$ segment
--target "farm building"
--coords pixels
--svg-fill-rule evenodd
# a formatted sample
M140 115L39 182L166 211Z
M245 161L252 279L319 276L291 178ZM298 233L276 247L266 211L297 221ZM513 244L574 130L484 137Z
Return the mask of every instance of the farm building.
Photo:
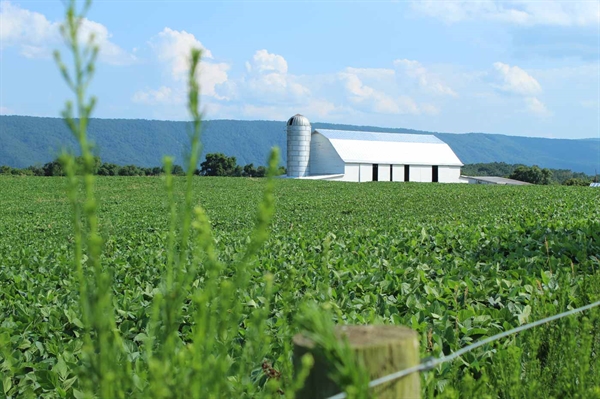
M505 185L533 185L530 183L521 181L502 177L490 176L461 176L461 180L468 183L473 184L482 184Z
M292 178L363 182L378 181L459 183L462 163L449 146L433 135L385 133L318 129L312 130L310 123L306 117L298 114L287 120L287 177Z

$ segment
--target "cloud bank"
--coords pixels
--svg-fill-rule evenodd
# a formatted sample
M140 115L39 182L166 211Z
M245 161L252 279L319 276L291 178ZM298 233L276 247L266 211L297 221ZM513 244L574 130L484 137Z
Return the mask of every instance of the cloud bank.
M0 4L0 21L2 25L0 32L0 49L11 47L17 47L22 56L33 59L50 57L53 50L60 46L63 42L60 32L60 23L50 21L42 14L25 9L3 0ZM128 65L136 62L136 57L120 47L111 40L112 35L104 25L84 18L80 31L80 41L86 41L93 33L95 43L100 47L99 60L112 65Z

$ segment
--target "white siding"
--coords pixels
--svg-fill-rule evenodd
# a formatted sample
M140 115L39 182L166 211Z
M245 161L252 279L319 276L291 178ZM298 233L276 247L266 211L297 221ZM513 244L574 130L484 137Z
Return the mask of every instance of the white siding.
M344 163L328 139L317 133L313 133L311 139L310 148L309 171L310 175L319 175L340 174L344 174Z
M360 164L360 176L359 181L362 182L368 182L372 181L372 164Z
M390 165L388 164L379 164L378 171L378 180L381 181L390 181Z
M344 176L342 180L345 181L359 182L360 180L360 169L359 164L347 164L346 163L345 168Z
M432 166L424 166L410 165L410 182L432 182Z
M420 167L421 173L421 182L432 182L432 166L422 166Z
M393 165L392 177L394 182L403 182L404 180L404 165Z
M439 182L444 183L457 183L461 182L460 179L460 167L450 166L439 166L438 170Z

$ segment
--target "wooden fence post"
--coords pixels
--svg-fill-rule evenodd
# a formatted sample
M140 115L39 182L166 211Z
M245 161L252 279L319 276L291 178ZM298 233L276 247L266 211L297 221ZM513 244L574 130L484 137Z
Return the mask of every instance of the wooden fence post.
M357 359L361 359L369 376L370 381L419 364L419 341L417 332L405 327L386 325L368 325L364 326L337 326L335 333L340 339L346 338ZM297 373L300 367L301 357L309 351L314 357L314 365L302 389L297 394L297 399L324 399L343 391L329 377L332 367L324 356L315 350L313 341L298 333L293 339L294 347L294 367ZM420 377L418 372L379 386L372 389L373 396L380 399L420 399Z

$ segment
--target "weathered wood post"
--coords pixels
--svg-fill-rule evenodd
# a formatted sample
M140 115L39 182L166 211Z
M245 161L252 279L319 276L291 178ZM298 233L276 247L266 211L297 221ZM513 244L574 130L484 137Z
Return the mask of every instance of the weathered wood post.
M418 333L406 327L385 325L367 325L365 326L336 326L335 334L341 339L346 338L357 359L361 359L369 376L370 381L419 364L419 348ZM314 365L302 389L297 395L297 399L324 399L343 391L329 377L332 367L324 356L316 350L313 342L300 333L293 337L294 349L294 365L296 372L300 369L301 357L309 351L314 357ZM420 399L420 377L418 372L379 386L372 389L374 397L382 399Z

